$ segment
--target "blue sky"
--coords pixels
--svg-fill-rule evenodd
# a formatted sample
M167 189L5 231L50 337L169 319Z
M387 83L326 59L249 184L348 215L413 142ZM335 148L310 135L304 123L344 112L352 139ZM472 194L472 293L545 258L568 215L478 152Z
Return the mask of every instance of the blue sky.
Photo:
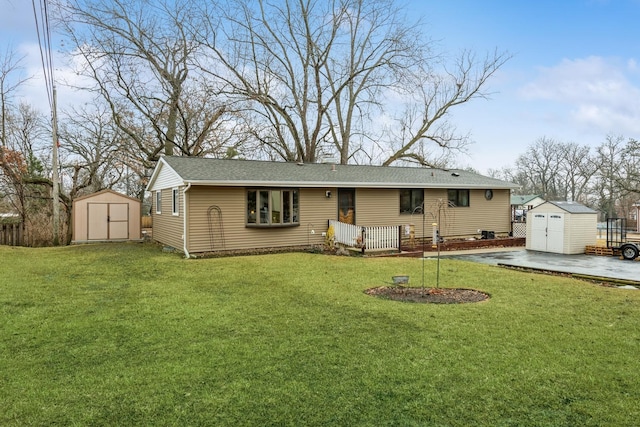
M637 30L640 17L640 0L600 0L474 1L470 0L430 1L414 0L409 7L422 14L435 35L442 34L442 43L451 54L462 47L481 52L497 48L515 55L488 84L493 94L489 101L478 100L456 111L453 118L459 128L470 131L475 142L470 149L471 156L459 160L482 171L512 165L517 157L525 152L528 145L543 137L595 147L604 141L607 135L640 138L640 37Z
M408 17L422 16L429 34L448 55L454 56L460 49L470 49L480 54L497 49L514 55L489 83L488 89L493 93L490 100L477 100L452 111L451 119L462 133L469 132L474 142L469 148L469 156L458 158L459 166L471 166L483 172L513 165L517 157L525 152L528 146L544 136L563 142L574 142L595 147L611 135L640 138L640 33L637 29L640 21L640 0L538 0L534 1L502 0L406 0L398 4L405 4ZM4 51L9 43L25 56L26 72L42 76L31 0L0 0L0 49ZM20 94L29 101L46 109L46 94L36 79ZM80 102L70 90L59 87L59 103ZM58 68L56 74L65 78L66 70Z

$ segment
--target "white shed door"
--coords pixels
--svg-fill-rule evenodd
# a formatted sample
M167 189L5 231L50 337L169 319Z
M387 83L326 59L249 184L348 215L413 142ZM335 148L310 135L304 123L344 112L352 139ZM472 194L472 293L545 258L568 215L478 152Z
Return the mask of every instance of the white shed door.
M532 221L531 232L531 236L526 236L531 239L531 249L538 251L547 251L547 213L536 213L530 216L530 220Z
M559 253L563 253L564 231L564 213L548 213L547 228L547 252Z
M558 253L563 253L564 229L564 213L536 213L531 217L532 224L531 249L539 251Z

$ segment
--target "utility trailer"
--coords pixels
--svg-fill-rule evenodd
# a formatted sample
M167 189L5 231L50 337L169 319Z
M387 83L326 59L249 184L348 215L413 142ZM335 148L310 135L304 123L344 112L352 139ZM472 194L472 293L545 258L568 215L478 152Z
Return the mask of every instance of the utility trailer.
M614 253L619 252L625 260L633 260L639 256L640 252L640 244L633 242L627 242L626 225L626 218L607 218L607 247L613 249Z

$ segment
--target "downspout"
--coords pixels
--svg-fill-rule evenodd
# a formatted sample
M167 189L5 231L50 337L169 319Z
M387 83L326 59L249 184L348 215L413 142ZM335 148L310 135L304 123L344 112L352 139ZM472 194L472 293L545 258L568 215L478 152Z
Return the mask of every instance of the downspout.
M188 213L187 192L191 187L191 183L188 184L183 191L183 206L184 204L183 210L184 214L183 225L183 251L187 259L190 258L190 255L187 248L187 223Z

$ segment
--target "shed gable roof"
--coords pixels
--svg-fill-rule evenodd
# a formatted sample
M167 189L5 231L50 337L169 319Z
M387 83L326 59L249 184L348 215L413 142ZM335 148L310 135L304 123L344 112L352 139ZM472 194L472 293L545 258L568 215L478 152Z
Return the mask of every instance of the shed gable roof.
M516 184L484 176L468 171L456 169L438 169L411 167L317 164L304 164L288 162L276 162L249 160L234 160L186 157L163 157L158 163L147 188L153 189L159 172L163 167L167 167L180 178L185 185L253 186L347 187L388 188L472 188L505 189L518 188Z
M136 202L141 203L139 199L126 195L110 189L104 189L97 192L85 195L74 199L74 201L80 201L85 199L94 198L98 197L103 194L111 194L118 197L128 200Z
M598 212L586 206L576 202L568 201L548 201L545 202L553 205L569 213L574 214L597 214Z

